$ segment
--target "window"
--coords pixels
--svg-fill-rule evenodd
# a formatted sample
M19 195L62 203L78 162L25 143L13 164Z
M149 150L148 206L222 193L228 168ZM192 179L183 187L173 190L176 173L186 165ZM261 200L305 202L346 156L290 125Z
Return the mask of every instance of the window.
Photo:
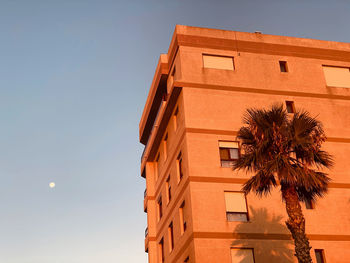
M307 200L306 202L305 200L305 205L306 209L314 209L315 207L314 202L311 200Z
M325 260L324 250L322 249L315 249L316 263L323 263L327 262Z
M176 162L177 168L178 182L180 182L183 176L183 165L181 152L180 152L177 158Z
M169 247L170 253L173 249L174 247L174 243L173 228L173 223L171 222L168 228L169 242Z
M287 62L285 61L279 61L280 69L281 72L288 72Z
M159 253L159 262L162 263L164 262L164 242L163 238L162 238L159 243L158 245Z
M178 106L175 110L173 118L174 128L175 132L177 129L177 125L178 125L177 121L178 115Z
M158 200L157 206L158 214L158 220L159 222L162 217L162 200L161 195Z
M248 220L248 216L246 200L245 194L242 192L225 192L226 212L227 221L238 221L247 222Z
M286 108L288 113L295 113L295 109L294 102L292 101L286 101Z
M203 54L203 67L206 68L220 69L227 70L234 70L234 61L233 57L226 56L222 56L208 55Z
M167 196L166 194L167 200L167 204L170 202L171 198L171 193L170 178L170 174L167 179L165 184L166 190Z
M328 86L335 87L339 87L350 88L350 68L346 67L327 66L323 66L323 70L325 77L327 87Z
M165 161L167 158L168 150L167 145L168 137L168 133L167 133L164 138L163 143L164 158Z
M184 263L188 263L189 261L189 256L187 256L184 261Z
M180 224L180 228L181 236L186 230L186 222L184 217L184 213L185 201L183 201L179 209Z
M221 167L232 167L233 164L235 160L237 160L239 157L239 146L238 142L220 141L219 142L219 149L220 153Z
M242 263L240 262L249 263L255 263L253 249L251 248L231 248L231 253L232 263Z
M157 180L159 176L159 172L160 166L159 168L160 164L159 160L160 158L160 154L158 153L156 158L155 169L155 179Z

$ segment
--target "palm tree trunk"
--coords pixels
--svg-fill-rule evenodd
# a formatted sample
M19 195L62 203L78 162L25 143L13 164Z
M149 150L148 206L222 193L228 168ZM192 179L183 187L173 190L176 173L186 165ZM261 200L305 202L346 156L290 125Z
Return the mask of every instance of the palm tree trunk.
M298 259L298 263L313 263L310 255L310 251L311 247L309 245L309 241L305 233L305 221L298 198L297 193L295 187L291 186L285 187L282 186L282 195L285 201L286 205L286 210L289 218L286 222L286 224L291 233L294 240L295 246L295 255Z

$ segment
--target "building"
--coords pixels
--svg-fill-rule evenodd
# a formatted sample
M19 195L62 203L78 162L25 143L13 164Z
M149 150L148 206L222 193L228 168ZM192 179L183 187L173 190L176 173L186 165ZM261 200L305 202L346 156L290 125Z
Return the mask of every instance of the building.
M226 263L233 262L267 262L272 263L295 262L293 241L285 225L286 216L285 207L277 190L271 196L260 198L252 194L245 196L240 190L249 175L232 171L229 164L239 155L239 143L236 138L237 131L242 125L242 115L247 107L267 107L276 102L283 102L291 114L297 108L305 108L322 121L328 138L324 147L335 157L336 165L330 172L332 180L328 195L313 204L302 205L306 223L306 229L312 248L311 252L314 262L341 263L350 262L350 44L317 40L230 31L183 26L176 27L168 52L160 57L139 126L141 143L145 145L141 161L141 175L147 180L143 207L147 215L147 226L145 238L145 249L151 263L172 262Z

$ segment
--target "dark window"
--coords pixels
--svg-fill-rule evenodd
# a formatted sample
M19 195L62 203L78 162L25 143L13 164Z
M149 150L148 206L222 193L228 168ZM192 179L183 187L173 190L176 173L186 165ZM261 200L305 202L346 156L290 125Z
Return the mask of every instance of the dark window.
M295 113L295 109L294 102L292 101L286 101L286 108L288 113Z
M221 163L221 167L233 167L231 166L235 163L233 162L239 158L239 146L238 142L232 142L224 141L220 141L219 143L220 159Z
M183 176L183 168L182 157L181 152L180 152L177 158L177 167L178 177L178 181L180 182Z
M186 230L186 224L184 212L185 202L184 200L179 209L180 221L180 231L182 235Z
M181 180L183 176L182 162L182 158L180 158L179 161L179 174Z
M171 199L171 192L170 179L170 175L169 175L166 182L167 199L167 203L169 203Z
M163 261L164 263L164 242L163 237L159 243L159 255L162 263Z
M184 261L184 263L188 263L189 261L189 257L188 255Z
M170 201L172 196L171 195L171 187L169 184L168 191L168 197L170 203Z
M325 262L324 250L322 249L315 249L316 262L319 263L325 263L326 261Z
M279 61L280 69L281 72L288 72L287 63L286 61Z
M171 222L168 229L169 236L169 240L170 252L173 250L174 246L174 242L173 229L173 223Z
M306 210L307 209L314 209L315 207L314 202L312 200L309 200L305 201Z
M162 217L162 199L160 195L160 198L158 200L158 215L159 215L158 217L159 221Z

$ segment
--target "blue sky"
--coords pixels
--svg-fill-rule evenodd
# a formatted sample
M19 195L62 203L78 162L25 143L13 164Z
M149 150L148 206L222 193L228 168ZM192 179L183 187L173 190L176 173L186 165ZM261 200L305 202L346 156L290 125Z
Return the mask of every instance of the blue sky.
M350 3L346 1L268 1L150 0L136 1L46 0L38 1L0 0L0 208L0 263L87 263L146 262L147 257L144 251L144 231L147 219L143 211L143 192L146 184L139 174L140 156L144 147L138 143L138 124L159 56L167 51L175 24L181 24L250 32L259 31L263 33L350 42ZM53 190L48 185L52 181L57 183Z

